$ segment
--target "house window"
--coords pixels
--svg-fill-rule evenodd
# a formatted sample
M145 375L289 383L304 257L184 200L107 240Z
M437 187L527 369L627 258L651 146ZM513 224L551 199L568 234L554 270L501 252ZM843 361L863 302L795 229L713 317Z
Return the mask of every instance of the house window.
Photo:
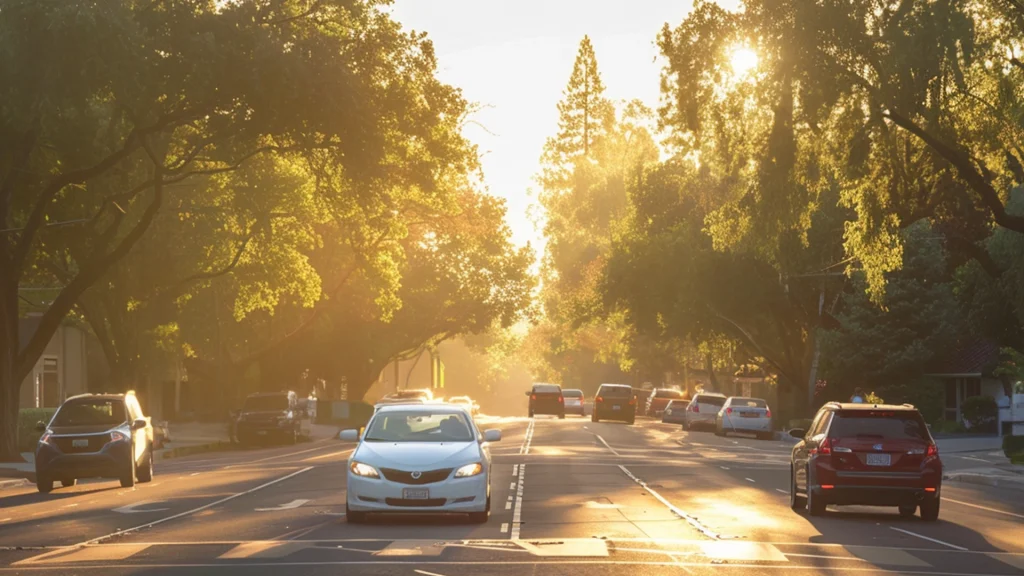
M59 360L57 357L50 356L42 358L42 374L39 381L40 389L38 395L40 402L40 407L56 407L60 405L60 385L58 376L59 372Z

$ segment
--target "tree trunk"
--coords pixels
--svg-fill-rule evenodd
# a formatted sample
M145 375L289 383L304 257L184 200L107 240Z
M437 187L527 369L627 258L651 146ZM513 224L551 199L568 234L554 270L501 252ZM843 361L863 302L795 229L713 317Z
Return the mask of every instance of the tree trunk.
M17 282L16 278L6 276L6 271L0 270L5 276L0 278L0 462L19 462L23 461L18 448L18 426L19 404L22 379L18 374L17 362L19 350L19 326ZM0 254L0 265L5 262L4 254Z

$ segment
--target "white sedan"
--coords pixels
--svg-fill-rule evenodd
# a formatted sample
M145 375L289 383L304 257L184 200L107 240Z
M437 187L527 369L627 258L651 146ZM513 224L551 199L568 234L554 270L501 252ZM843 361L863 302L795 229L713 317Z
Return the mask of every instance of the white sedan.
M442 404L381 405L368 423L361 438L358 430L344 430L339 434L342 440L359 442L348 462L346 516L348 522L357 523L364 521L368 513L467 513L472 523L486 523L490 509L490 492L489 479L491 460L488 443L501 440L500 430L480 431L464 407Z
M735 397L729 397L718 413L716 419L716 435L725 436L730 432L753 433L762 439L771 439L773 435L771 412L765 400L757 398Z

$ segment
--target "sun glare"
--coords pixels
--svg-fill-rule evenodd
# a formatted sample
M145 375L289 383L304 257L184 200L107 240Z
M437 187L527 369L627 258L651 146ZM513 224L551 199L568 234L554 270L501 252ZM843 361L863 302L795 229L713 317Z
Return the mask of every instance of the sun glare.
M740 47L734 50L731 59L731 64L734 71L737 75L744 75L758 66L758 56L752 49Z

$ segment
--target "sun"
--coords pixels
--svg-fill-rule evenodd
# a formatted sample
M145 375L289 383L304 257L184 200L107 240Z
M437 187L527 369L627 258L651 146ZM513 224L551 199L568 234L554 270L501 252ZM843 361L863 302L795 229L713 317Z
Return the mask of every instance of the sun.
M733 50L731 57L731 64L734 72L738 75L744 75L757 67L758 63L758 57L757 53L750 49L744 47L740 47Z

